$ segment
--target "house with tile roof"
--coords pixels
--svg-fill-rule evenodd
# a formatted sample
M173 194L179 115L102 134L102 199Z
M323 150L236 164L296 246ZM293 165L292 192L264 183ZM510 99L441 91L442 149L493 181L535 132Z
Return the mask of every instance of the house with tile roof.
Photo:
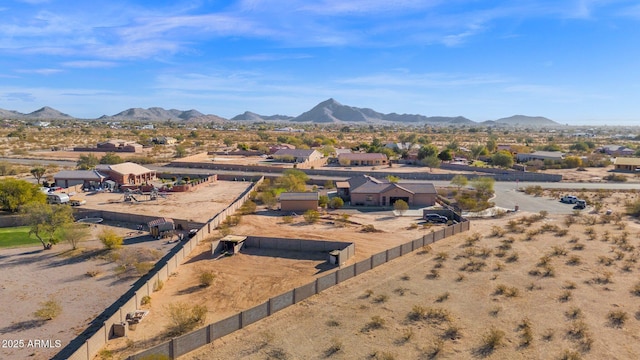
M392 206L397 200L402 200L413 207L425 207L435 205L436 201L437 193L434 185L429 183L394 183L377 179L367 175L361 175L349 179L346 181L341 181L336 183L338 195L346 201L350 201L351 205L358 206Z

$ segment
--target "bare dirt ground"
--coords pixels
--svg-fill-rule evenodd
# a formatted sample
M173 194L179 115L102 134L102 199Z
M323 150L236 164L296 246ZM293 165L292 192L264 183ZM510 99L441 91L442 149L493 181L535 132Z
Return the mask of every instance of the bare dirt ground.
M209 220L212 216L225 208L245 190L250 186L250 182L218 181L198 187L195 191L187 192L166 193L155 200L151 200L145 195L133 195L140 201L125 202L123 193L98 192L92 193L77 192L73 199L85 199L88 203L82 206L87 209L104 210L126 213L131 213L162 217L185 219L203 223Z
M632 292L638 285L639 225L630 221L591 225L588 213L572 219L577 223L566 225L566 216L561 215L529 222L533 214L515 214L503 219L473 222L472 231L432 245L429 253L414 252L341 284L189 354L183 359L321 359L326 358L349 359L473 359L484 358L507 359L635 359L640 351L640 291ZM505 234L492 235L492 226L499 226ZM517 226L508 231L508 222L514 220ZM475 232L479 241L471 241Z
M110 342L106 348L115 352L115 358L124 357L167 339L165 328L169 323L166 308L168 304L179 302L203 304L208 307L207 323L215 322L265 301L272 297L309 282L313 279L337 268L327 265L325 253L278 252L250 249L240 254L215 260L210 255L211 245L204 242L165 284L163 288L152 296L151 305L147 308L150 312L134 331L130 331L128 337L134 345L126 339L117 339ZM386 249L422 236L429 229L407 229L410 224L420 222L416 217L395 217L390 211L369 213L351 211L350 224L343 228L335 225L337 215L328 213L320 223L310 225L305 223L301 216L297 216L291 224L284 224L278 212L263 211L255 215L244 215L241 224L231 229L233 234L351 241L356 243L356 257L349 262L358 261ZM204 271L212 271L216 276L213 284L208 288L199 287L198 275ZM382 232L365 234L359 230L366 224L372 224Z
M114 263L99 241L91 240L81 243L79 250L72 251L70 245L64 242L57 245L51 250L44 251L41 246L4 249L0 252L0 268L3 280L0 286L0 304L2 304L2 315L0 319L0 340L60 340L60 348L22 348L16 349L4 348L0 349L0 359L48 359L84 330L91 321L125 292L138 277L121 277L116 275ZM50 299L56 299L62 307L62 313L51 321L40 321L32 314L40 307L40 303ZM102 224L93 226L91 239L97 239L97 234L108 227L125 238L125 244L129 243L128 239L140 235L131 228ZM163 254L169 251L172 246L163 242L151 240L149 235L149 241L142 244L125 245L122 250L127 251L130 247L154 249Z

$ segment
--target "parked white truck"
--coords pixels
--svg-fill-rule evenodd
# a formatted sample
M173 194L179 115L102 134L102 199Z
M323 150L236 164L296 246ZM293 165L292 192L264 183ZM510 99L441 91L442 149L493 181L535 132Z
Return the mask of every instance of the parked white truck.
M70 199L68 194L64 193L49 193L51 194L47 194L47 202L50 204L64 204L69 203Z

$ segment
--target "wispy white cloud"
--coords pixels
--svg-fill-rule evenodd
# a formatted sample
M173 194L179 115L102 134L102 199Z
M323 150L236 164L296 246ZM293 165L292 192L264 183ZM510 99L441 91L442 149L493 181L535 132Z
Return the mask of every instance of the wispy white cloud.
M46 68L41 68L37 69L17 69L16 72L28 74L28 73L32 74L47 75L51 75L63 72L64 71L60 69Z
M76 68L110 68L119 65L115 62L106 61L92 60L79 60L77 61L73 61L63 62L61 65L65 67Z

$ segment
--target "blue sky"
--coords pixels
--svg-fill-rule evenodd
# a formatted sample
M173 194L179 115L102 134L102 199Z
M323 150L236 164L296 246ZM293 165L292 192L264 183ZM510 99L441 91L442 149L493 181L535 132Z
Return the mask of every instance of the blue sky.
M621 0L359 0L129 1L5 0L0 5L0 108L28 113L47 105L76 117L91 118L114 114L131 107L160 107L184 110L192 109L229 118L248 110L264 115L281 114L296 116L331 96L343 104L385 112L410 113L431 116L464 116L478 122L518 114L548 117L561 123L603 125L640 123L640 2Z

